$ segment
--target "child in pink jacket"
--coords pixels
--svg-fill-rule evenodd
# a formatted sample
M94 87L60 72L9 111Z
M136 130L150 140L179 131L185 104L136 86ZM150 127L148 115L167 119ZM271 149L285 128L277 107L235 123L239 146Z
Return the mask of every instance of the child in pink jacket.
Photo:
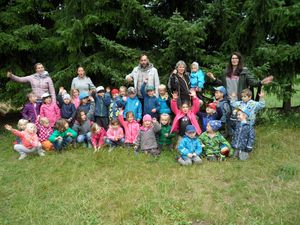
M42 95L43 103L40 109L40 116L42 117L46 117L48 118L50 123L50 127L54 127L56 121L61 118L61 115L60 110L56 103L57 102L53 102L50 94L48 93L46 93Z
M103 145L104 145L106 136L106 132L104 128L99 126L97 123L93 123L93 124L91 128L91 142L94 149L94 152L98 152Z
M196 97L196 92L194 91L190 91L190 95L192 98L192 106L191 106L187 103L183 102L180 109L179 110L177 104L178 94L174 93L173 98L171 102L171 109L176 116L175 117L170 132L178 132L179 136L178 139L178 143L180 142L182 138L185 134L185 130L187 125L192 125L196 128L196 132L199 136L201 133L201 129L198 122L196 117L196 113L199 111L200 107L203 102Z
M137 137L139 133L140 128L140 124L135 120L134 115L132 111L128 111L126 114L126 121L125 121L123 116L123 112L120 113L118 117L119 120L124 129L125 133L125 146L128 147L133 147Z
M111 147L110 151L111 149L119 145L122 145L124 142L125 141L124 134L123 130L118 120L112 120L110 125L107 131L107 136L105 142Z

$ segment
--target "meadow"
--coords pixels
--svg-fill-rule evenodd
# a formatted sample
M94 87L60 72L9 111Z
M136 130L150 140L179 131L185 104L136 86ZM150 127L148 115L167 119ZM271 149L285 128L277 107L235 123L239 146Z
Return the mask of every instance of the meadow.
M30 156L22 161L17 160L18 154L13 151L11 144L14 138L1 128L0 133L0 203L0 224L129 224L192 224L196 225L219 224L300 224L300 184L299 180L300 118L299 114L293 114L288 116L263 114L261 122L256 128L257 136L255 147L250 160L246 162L237 161L230 159L224 162L205 162L199 166L181 167L175 160L177 153L167 149L157 158L140 154L136 156L130 151L121 148L109 153L106 148L102 151L95 154L90 150L80 147L76 149L69 149L61 154L53 152L49 153L44 157Z

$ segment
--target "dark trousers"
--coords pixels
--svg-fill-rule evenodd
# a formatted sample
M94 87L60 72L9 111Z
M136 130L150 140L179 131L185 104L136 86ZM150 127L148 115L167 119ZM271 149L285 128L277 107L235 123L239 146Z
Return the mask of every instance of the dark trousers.
M109 120L108 117L103 117L95 116L95 121L98 125L102 127L106 130L108 129Z

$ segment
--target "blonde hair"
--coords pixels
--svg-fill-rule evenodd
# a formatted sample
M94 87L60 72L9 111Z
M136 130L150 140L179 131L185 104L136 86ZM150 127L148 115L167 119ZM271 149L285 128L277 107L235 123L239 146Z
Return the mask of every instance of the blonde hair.
M163 89L167 90L167 89L166 85L162 84L161 83L158 87L159 89Z
M98 131L97 130L101 129L101 128L97 123L93 123L93 125L91 127L91 133L94 134Z
M247 89L242 90L241 93L242 94L243 94L249 97L252 97L252 91L251 90L247 88Z
M127 87L125 86L120 86L119 89L120 92L122 89L126 92L127 91Z
M36 96L33 92L31 92L27 94L27 99L29 100L31 97Z
M165 113L162 113L160 116L160 123L162 119L163 118L167 118L168 120L168 124L170 124L170 119L171 121L170 115Z
M39 122L39 123L43 125L47 123L49 123L49 119L46 117L40 117Z
M29 129L33 128L35 130L35 134L37 132L37 128L35 124L31 123L27 123L26 126L26 130Z
M79 89L72 89L70 91L71 98L73 99L73 95L75 90L78 92L79 95L80 93Z
M28 120L24 119L20 119L18 122L17 126L20 131L22 125L26 126L29 122Z

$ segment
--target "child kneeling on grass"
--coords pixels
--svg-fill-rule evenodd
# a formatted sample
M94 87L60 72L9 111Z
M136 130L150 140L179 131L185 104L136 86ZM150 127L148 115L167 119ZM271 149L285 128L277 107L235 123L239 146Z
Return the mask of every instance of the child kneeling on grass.
M156 156L160 154L160 150L159 150L156 138L156 133L160 132L161 127L159 123L157 122L156 118L151 119L153 118L148 114L146 114L143 118L143 126L141 126L139 133L136 140L134 149L137 154L139 147L141 151L147 154L149 153L154 156Z
M125 140L124 133L124 132L118 120L112 120L110 125L107 131L107 137L105 140L105 141L110 147L109 151L114 150L112 149L118 146L123 145Z
M19 131L15 129L13 129L10 125L6 124L5 127L8 131L12 132L13 134L21 139L21 144L15 144L13 149L20 153L19 161L20 160L24 159L27 155L29 153L37 153L41 156L45 156L43 149L42 151L42 146L38 139L36 126L32 123L27 123L26 127L24 131Z
M43 150L50 151L53 149L53 144L48 140L51 135L53 132L53 130L51 126L50 128L50 123L48 118L46 117L41 117L39 115L36 121L37 132L39 139L40 143L41 142Z
M200 156L202 152L202 147L200 142L196 136L196 128L192 125L188 125L185 131L185 135L182 139L179 144L178 149L181 154L181 156L178 160L178 162L182 165L190 165L193 163L197 164L201 164L202 162Z
M91 128L91 142L94 149L94 152L98 152L102 146L103 146L105 142L106 132L104 128L99 126L97 123L93 123L92 127Z
M72 143L75 139L77 135L77 134L74 130L70 128L68 122L64 119L60 119L56 122L54 131L52 134L49 139L49 141L53 144L56 151L61 152L63 148L67 146L68 144Z

